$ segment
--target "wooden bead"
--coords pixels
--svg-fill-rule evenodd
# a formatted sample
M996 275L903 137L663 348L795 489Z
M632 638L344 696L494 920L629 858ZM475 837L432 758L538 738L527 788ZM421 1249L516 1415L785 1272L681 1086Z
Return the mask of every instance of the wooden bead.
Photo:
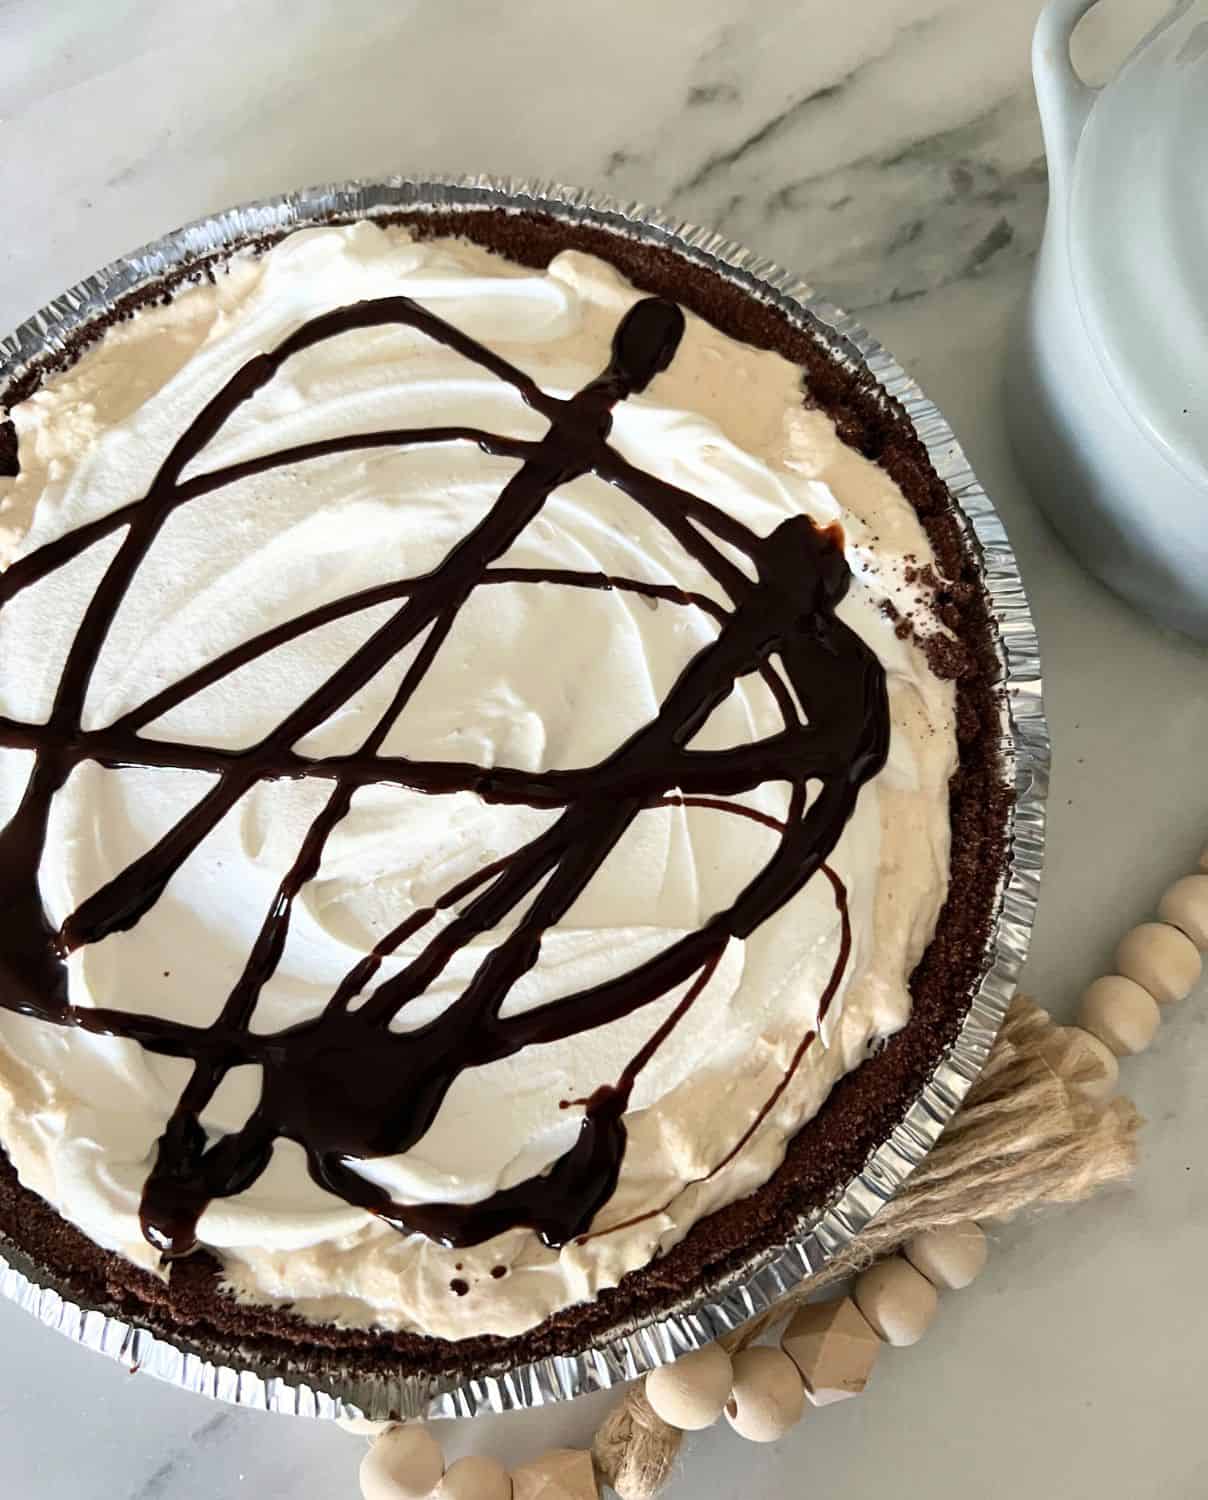
M893 1255L875 1264L858 1277L853 1288L853 1296L859 1309L884 1342L896 1347L910 1347L921 1338L934 1318L938 1305L937 1293L930 1281L900 1256Z
M1145 1050L1153 1040L1161 1024L1158 1005L1149 992L1133 980L1116 975L1096 979L1082 995L1078 1015L1078 1025L1104 1042L1117 1057L1136 1054Z
M443 1454L439 1445L423 1424L390 1427L378 1437L361 1462L359 1476L363 1500L421 1500L430 1495L440 1481L444 1470Z
M731 1390L733 1378L731 1361L727 1352L718 1344L712 1344L684 1356L672 1364L657 1368L647 1375L645 1383L646 1400L657 1415L669 1425L682 1431L697 1431L711 1426L721 1414Z
M1170 886L1161 899L1158 913L1163 921L1179 929L1201 950L1208 950L1208 874L1185 876Z
M1101 1102L1114 1094L1119 1078L1119 1066L1116 1055L1097 1037L1077 1026L1056 1028L1042 1049L1042 1053L1057 1075L1090 1100Z
M988 1258L988 1244L984 1233L976 1222L970 1220L959 1224L942 1227L916 1235L905 1243L904 1253L909 1262L937 1288L943 1290L960 1290L971 1284L983 1270Z
M446 1471L436 1493L439 1500L512 1500L512 1478L505 1467L495 1459L484 1455L470 1455L457 1460Z
M832 1301L806 1304L793 1316L782 1335L781 1346L797 1367L805 1387L805 1394L813 1406L823 1406L861 1394L874 1367L880 1348L878 1337L850 1297Z
M1199 980L1202 966L1200 956L1194 944L1185 934L1167 924L1150 922L1134 927L1121 941L1116 953L1116 965L1119 972L1142 986L1161 1004L1183 999Z
M599 1490L594 1470L591 1453L584 1450L557 1449L548 1451L535 1460L514 1470L512 1474L513 1500L598 1500Z
M733 1386L725 1411L728 1422L739 1435L750 1441L762 1443L775 1441L787 1433L800 1418L804 1408L804 1390L801 1376L794 1362L781 1349L765 1346L753 1346L739 1352L733 1359Z

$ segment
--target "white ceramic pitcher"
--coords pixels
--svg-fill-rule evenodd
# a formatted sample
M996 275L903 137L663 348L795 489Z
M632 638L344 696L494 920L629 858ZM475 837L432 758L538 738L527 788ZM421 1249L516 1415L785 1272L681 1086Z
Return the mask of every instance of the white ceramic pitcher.
M1208 0L1183 0L1139 46L1111 83L1100 91L1084 85L1072 66L1069 48L1073 28L1097 0L1051 0L1039 19L1033 43L1033 69L1049 165L1050 197L1045 233L1028 305L1018 329L1008 373L1009 418L1016 450L1036 498L1075 554L1114 590L1161 621L1208 641Z

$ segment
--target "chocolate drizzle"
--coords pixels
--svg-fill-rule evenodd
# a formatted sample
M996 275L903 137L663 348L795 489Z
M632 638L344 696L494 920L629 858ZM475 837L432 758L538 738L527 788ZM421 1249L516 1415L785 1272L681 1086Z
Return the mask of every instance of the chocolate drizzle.
M884 765L890 730L884 674L873 652L834 613L850 582L839 537L795 516L763 539L711 504L633 466L608 443L613 406L643 389L673 359L684 329L681 309L658 297L640 300L619 324L608 368L568 400L547 396L527 375L410 299L395 296L346 307L315 319L235 373L176 442L145 496L26 555L0 577L0 607L110 533L125 530L69 648L46 724L0 719L0 744L36 752L21 805L0 834L0 1005L46 1022L131 1039L152 1052L189 1059L194 1069L159 1142L140 1208L145 1236L169 1257L189 1253L207 1203L245 1190L264 1170L279 1137L299 1144L319 1185L403 1229L453 1245L474 1244L521 1224L555 1247L583 1233L613 1192L626 1147L625 1110L640 1070L704 990L730 939L745 939L824 867L866 781ZM105 729L80 727L91 677L116 612L168 516L237 479L353 449L467 442L520 463L489 512L429 574L362 591L269 629L177 681ZM475 588L500 582L622 590L711 614L718 633L684 668L655 717L597 766L537 772L381 755L381 747ZM326 843L361 786L376 783L560 810L546 832L407 917L348 973L319 1017L272 1034L249 1030L256 1004L284 949L295 897L318 872ZM252 787L265 779L306 777L330 783L330 793L278 888L242 972L214 1024L203 1027L123 1010L73 1007L68 999L65 960L72 951L138 925L188 856ZM563 917L641 811L674 802L717 807L767 823L767 816L726 800L772 780L792 789L775 852L729 906L649 960L609 981L506 1018L501 1013L513 985L538 962L543 934ZM181 480L182 473L230 418L294 353L347 331L390 324L410 326L509 383L550 425L541 440L518 440L463 427L392 430L323 440ZM404 1152L422 1138L461 1072L610 1022L683 988L684 995L618 1078L590 1095L575 1144L542 1173L473 1204L397 1204L355 1170L356 1161ZM37 882L53 799L76 765L90 759L106 767L187 767L214 773L214 785L162 838L83 902L57 930L46 916ZM665 527L730 597L730 607L666 585L565 570L504 568L498 563L555 489L588 472L617 487ZM172 707L255 658L333 619L395 600L399 608L349 659L256 745L237 751L142 737L138 731ZM303 756L294 746L410 644L424 639L388 708L353 755ZM752 744L712 752L687 747L739 678L760 672L785 719L782 730ZM392 1019L429 987L461 947L528 904L527 909L441 1016L405 1034L389 1030ZM200 1117L229 1068L253 1062L264 1070L260 1101L245 1126L210 1143ZM430 922L438 909L457 913L395 977L372 987L382 960ZM845 933L822 1008L840 983L850 939L841 884L828 868ZM804 715L772 663L778 657Z

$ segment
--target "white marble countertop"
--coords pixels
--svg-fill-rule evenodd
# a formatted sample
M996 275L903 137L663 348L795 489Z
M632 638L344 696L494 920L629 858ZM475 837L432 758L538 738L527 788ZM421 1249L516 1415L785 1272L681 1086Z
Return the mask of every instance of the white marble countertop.
M1055 747L1049 863L1027 984L1060 1016L1070 1015L1079 987L1105 965L1113 942L1208 839L1206 653L1137 619L1080 572L1049 532L1020 484L1006 443L1000 387L1006 336L1041 231L1046 183L1026 57L1038 0L622 0L572 7L559 0L106 0L0 0L0 326L8 327L95 266L184 220L250 197L316 181L429 168L550 176L661 204L750 243L856 309L944 409L1008 524L1040 626ZM671 1497L898 1494L1012 1500L1021 1495L1186 1500L1208 1494L1202 1391L1208 1358L1197 1310L1208 1238L1208 994L1203 990L1168 1019L1152 1052L1126 1065L1126 1083L1149 1120L1142 1170L1133 1188L1001 1230L988 1273L945 1311L923 1346L887 1355L866 1398L818 1413L770 1450L750 1450L723 1427L690 1441ZM209 1405L76 1349L0 1304L0 1494L31 1500L353 1499L359 1443L332 1427ZM608 1397L447 1434L450 1452L477 1445L516 1461L553 1442L583 1441ZM1088 72L1103 76L1165 0L1104 0L1079 39Z

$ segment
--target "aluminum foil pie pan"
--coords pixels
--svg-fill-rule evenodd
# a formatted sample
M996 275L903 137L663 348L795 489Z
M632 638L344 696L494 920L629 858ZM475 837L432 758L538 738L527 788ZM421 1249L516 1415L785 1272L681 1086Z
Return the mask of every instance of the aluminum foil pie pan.
M246 1368L214 1363L196 1348L166 1340L99 1309L79 1305L45 1282L20 1253L6 1245L0 1259L0 1292L67 1337L162 1380L237 1405L314 1417L459 1416L540 1406L619 1384L706 1343L770 1307L856 1236L924 1158L958 1108L990 1051L1028 948L1042 864L1049 753L1035 628L1007 533L942 415L888 353L852 318L818 296L794 274L717 235L636 204L544 182L473 176L392 179L331 185L272 198L201 219L107 266L50 303L0 343L0 398L32 368L53 365L80 335L132 295L201 261L311 225L425 210L491 208L536 211L574 225L594 225L674 252L712 271L821 336L837 359L869 372L885 394L901 406L955 502L968 539L981 556L1001 666L1000 752L1016 793L1008 830L1009 853L981 981L962 1027L906 1116L849 1183L784 1246L769 1250L682 1309L573 1355L551 1356L481 1378L361 1375L352 1369L321 1381L295 1368L268 1368L249 1352Z

